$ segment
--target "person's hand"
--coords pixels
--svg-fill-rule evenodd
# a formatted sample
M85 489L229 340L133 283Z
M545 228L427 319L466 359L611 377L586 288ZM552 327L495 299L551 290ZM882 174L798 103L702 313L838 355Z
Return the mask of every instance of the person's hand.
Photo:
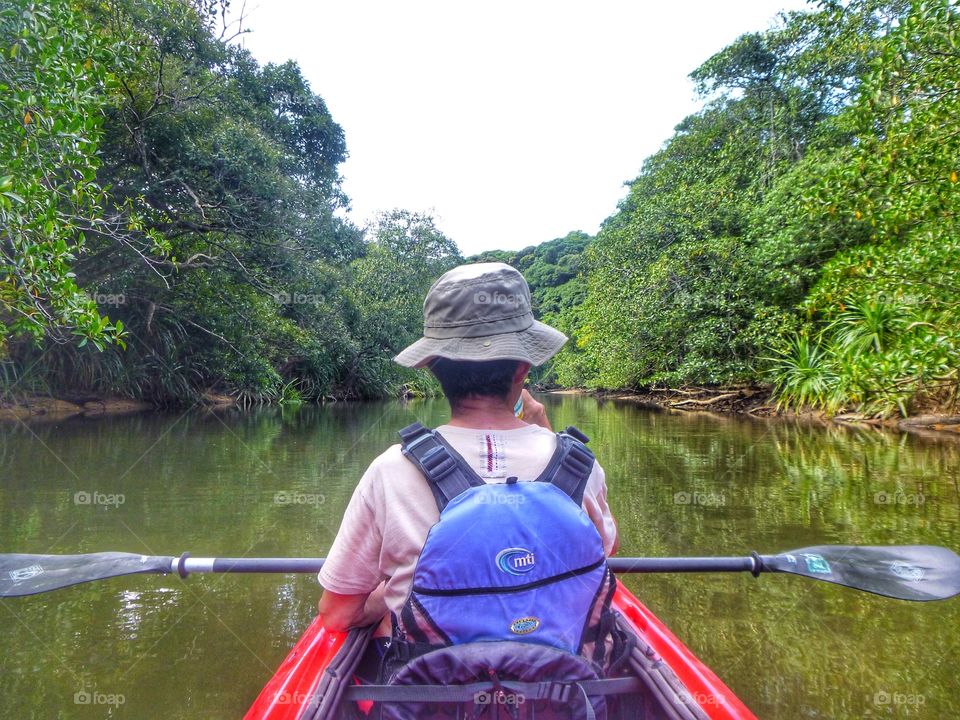
M535 399L525 387L521 393L521 399L523 403L523 409L522 420L528 423L538 425L552 431L551 425L547 417L544 405Z

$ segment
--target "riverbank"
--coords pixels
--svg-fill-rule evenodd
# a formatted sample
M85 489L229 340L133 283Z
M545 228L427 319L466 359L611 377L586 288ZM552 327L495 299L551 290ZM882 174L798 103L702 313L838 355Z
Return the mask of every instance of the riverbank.
M821 411L807 410L799 412L777 408L769 387L749 385L715 387L693 386L677 388L649 388L627 391L592 391L574 388L543 390L552 395L590 395L601 400L616 400L674 412L708 412L723 415L738 415L761 419L788 418L827 425L861 426L895 430L936 437L950 436L960 440L960 415L933 411L906 418L877 418L851 413L831 416ZM51 422L75 417L96 418L149 412L160 409L151 403L120 397L99 398L83 396L60 397L28 395L13 401L0 402L0 422ZM222 409L238 405L236 398L227 395L208 393L199 405L211 409Z
M121 397L103 398L74 398L70 399L36 395L28 395L15 400L0 402L0 421L14 422L19 421L57 421L78 416L94 418L96 417L123 415L149 411L157 409L152 404Z
M675 412L708 412L726 415L742 415L757 418L793 418L822 424L873 427L929 436L960 438L960 415L935 409L907 418L879 418L853 413L844 413L831 416L821 411L811 410L797 411L778 408L769 387L753 385L736 385L715 387L647 388L628 391L592 391L573 389L547 391L558 394L589 394L601 399L624 401Z
M100 397L89 395L67 395L59 397L31 394L0 402L0 422L53 422L75 417L94 418L135 414L160 410L161 408L151 403L123 397ZM238 405L237 399L231 396L213 393L207 393L200 402L200 406L212 409L220 409Z

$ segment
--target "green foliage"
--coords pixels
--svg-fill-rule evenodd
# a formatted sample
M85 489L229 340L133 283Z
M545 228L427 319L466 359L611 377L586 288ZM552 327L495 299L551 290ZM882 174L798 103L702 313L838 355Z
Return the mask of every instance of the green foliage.
M782 405L853 409L884 414L955 402L960 357L957 353L960 191L960 12L949 1L857 0L848 3L824 2L809 12L788 14L777 29L743 36L691 74L708 103L700 113L687 118L631 184L629 194L585 253L589 289L583 304L564 314L576 342L555 362L561 383L599 387L773 379Z
M300 405L304 402L301 393L295 386L297 381L295 380L290 380L283 385L280 392L280 396L278 400L279 404L286 407L295 407Z
M381 213L366 230L367 253L350 264L351 281L344 293L352 308L348 370L342 384L348 394L369 397L381 394L385 386L390 394L432 394L437 387L416 376L424 373L407 370L392 362L392 357L421 335L423 301L430 286L439 276L463 261L457 246L437 229L432 216L400 210Z
M769 359L771 366L769 372L775 390L779 396L778 406L800 408L807 406L834 409L833 401L836 395L838 379L835 373L829 353L805 336L801 335L792 339L785 348Z
M586 293L586 286L582 272L582 255L592 239L589 235L575 230L565 236L517 251L489 251L469 258L469 262L504 262L518 269L524 276L530 286L535 313L544 322L556 322L559 315L581 303Z
M294 63L261 66L222 33L222 4L213 0L59 0L42 6L16 0L0 8L0 374L4 386L126 394L163 403L190 403L211 390L259 401L431 394L433 381L395 366L390 357L418 335L422 297L433 280L461 258L429 216L399 210L385 213L362 231L341 218L347 203L337 169L347 155L344 134ZM956 402L960 346L960 12L951 0L826 0L762 33L747 33L691 73L705 102L643 166L625 198L594 239L580 232L516 252L490 252L472 259L508 261L528 277L537 316L568 334L573 341L534 380L593 387L773 380L783 405L904 414Z
M99 163L95 156L103 135L102 118L109 101L105 90L114 84L113 71L122 67L123 44L101 34L91 19L77 10L76 4L60 0L40 5L20 0L0 5L0 358L9 355L8 343L21 337L35 343L48 336L59 344L74 338L84 345L89 341L101 349L110 342L122 343L123 325L100 315L95 304L79 287L72 270L75 259L84 252L83 230L102 216L107 197L96 176Z
M854 356L866 352L882 353L906 322L906 308L882 298L862 301L859 305L851 301L828 328L828 331L833 330L836 347L843 355Z
M93 354L83 343L63 343L49 327L71 325L65 317L34 327L39 346L12 338L10 375L22 384L76 394L126 394L164 404L192 404L208 391L225 392L249 402L376 396L400 390L406 375L389 360L420 327L419 306L430 282L460 256L452 242L436 231L431 218L399 211L382 216L366 235L338 214L347 204L337 168L347 155L343 133L294 62L261 66L244 50L224 39L221 4L207 0L112 0L61 6L57 18L66 27L98 28L95 40L123 54L122 62L94 56L93 75L79 86L82 104L66 109L83 118L99 143L77 144L76 161L45 163L65 177L82 176L90 202L72 209L85 236L59 250L57 271L88 313L71 322L101 348L109 334L126 334L128 343ZM28 297L59 297L47 274ZM119 319L113 326L98 317L88 296ZM51 82L33 93L61 103ZM63 68L75 72L78 60L67 55ZM41 124L47 112L37 109L34 124ZM110 185L110 194L89 195ZM60 192L77 194L68 182ZM31 128L17 127L21 139Z
M759 294L746 237L751 214L770 178L784 164L790 135L800 131L784 126L785 118L765 115L773 94L768 82L737 99L715 102L700 114L687 119L661 151L649 159L616 214L607 221L587 254L589 294L577 317L579 358L562 357L562 383L586 376L589 386L617 387L655 382L720 382L748 377L760 340L785 314Z
M828 340L843 405L866 413L886 415L896 412L906 415L932 406L950 407L955 398L960 362L960 287L956 282L956 269L960 264L960 236L943 242L922 239L902 246L899 242L861 246L839 254L825 266L821 281L813 288L803 305ZM859 294L853 302L843 296L850 291Z
M960 194L956 176L960 161L960 99L956 90L960 77L960 14L949 2L909 4L875 45L875 52L868 58L855 101L838 115L835 123L848 129L852 142L829 163L822 164L805 197L805 216L799 220L821 237L836 237L838 253L823 265L818 281L802 304L812 324L832 335L840 384L846 403L866 412L907 414L932 404L948 407L955 401L960 361L960 288L956 280L960 264Z
M409 379L400 386L399 392L399 396L405 398L417 398L442 397L442 388L434 376L429 371L417 371L413 377Z

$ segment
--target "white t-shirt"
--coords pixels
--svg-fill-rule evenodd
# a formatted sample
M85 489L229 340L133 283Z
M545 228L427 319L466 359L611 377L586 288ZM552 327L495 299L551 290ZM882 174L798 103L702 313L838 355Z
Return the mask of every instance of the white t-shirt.
M335 593L351 595L370 593L385 581L385 598L388 609L398 614L407 597L418 558L430 529L439 520L439 512L433 495L424 476L402 453L400 444L391 447L372 462L357 486L345 512L341 526L318 577L323 587ZM487 483L504 482L507 477L516 476L521 481L534 480L546 467L556 448L556 434L537 425L510 430L482 430L444 425L436 429ZM595 463L585 489L582 506L600 533L607 555L611 552L616 539L617 529L607 503L605 477L599 463Z

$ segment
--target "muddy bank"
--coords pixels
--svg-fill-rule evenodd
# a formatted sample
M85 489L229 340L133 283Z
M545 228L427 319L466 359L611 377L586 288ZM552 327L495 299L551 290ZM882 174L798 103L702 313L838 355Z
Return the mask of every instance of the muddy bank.
M26 396L13 401L4 401L0 406L0 421L55 421L77 416L98 417L130 414L156 409L151 404L125 398L79 398L69 399L41 396Z
M944 437L950 436L960 439L960 415L932 412L906 418L878 418L852 413L846 413L830 416L820 411L796 411L778 409L769 387L748 385L718 387L648 388L630 391L615 391L595 392L568 389L550 390L546 392L565 394L578 392L593 395L600 398L631 402L651 407L682 412L709 412L732 415L743 415L760 418L793 418L818 423L885 428L929 436Z
M677 388L649 388L632 391L625 391L602 393L601 397L629 401L662 408L685 411L707 411L726 414L746 414L759 417L768 417L782 415L777 409L768 388L745 385L713 388L696 386Z
M78 417L95 418L133 414L159 410L157 406L147 402L121 397L70 396L58 397L35 395L30 395L11 400L0 401L0 423L9 422L49 422ZM211 409L218 409L237 406L236 398L222 394L208 393L198 405Z

